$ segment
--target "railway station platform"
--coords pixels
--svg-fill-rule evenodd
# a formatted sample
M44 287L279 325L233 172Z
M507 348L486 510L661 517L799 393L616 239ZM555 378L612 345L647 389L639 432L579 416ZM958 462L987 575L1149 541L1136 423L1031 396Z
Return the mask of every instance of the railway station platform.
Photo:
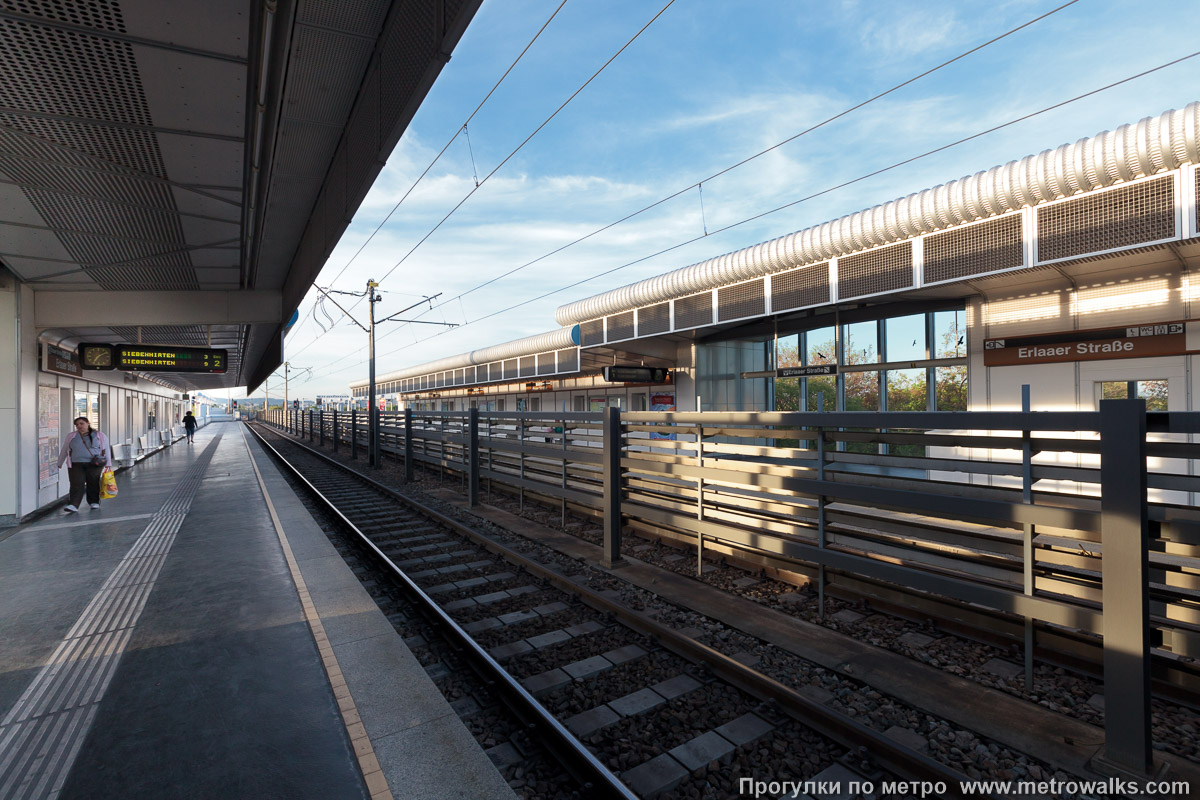
M119 496L94 510L47 516L0 533L0 798L193 797L316 798L509 798L511 790L275 468L238 422L211 424L197 433L195 444L174 446L118 474Z

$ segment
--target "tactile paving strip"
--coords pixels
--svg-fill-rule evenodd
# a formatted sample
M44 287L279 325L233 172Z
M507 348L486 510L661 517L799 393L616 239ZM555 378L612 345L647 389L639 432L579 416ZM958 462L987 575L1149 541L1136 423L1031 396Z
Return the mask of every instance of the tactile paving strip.
M182 479L84 611L36 677L0 723L0 799L56 798L62 787L159 574L222 436L217 435Z

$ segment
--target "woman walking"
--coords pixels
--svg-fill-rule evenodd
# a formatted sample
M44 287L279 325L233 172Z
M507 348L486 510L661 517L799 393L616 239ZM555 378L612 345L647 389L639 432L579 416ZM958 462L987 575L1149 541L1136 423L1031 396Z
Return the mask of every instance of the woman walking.
M67 436L57 460L60 468L66 463L69 471L70 485L69 503L63 509L64 513L75 513L86 492L86 499L92 509L100 509L100 485L103 469L111 467L111 451L108 439L105 434L91 427L87 416L74 419L75 430Z
M188 444L194 443L193 437L197 426L197 420L190 409L183 418L183 422L185 429Z

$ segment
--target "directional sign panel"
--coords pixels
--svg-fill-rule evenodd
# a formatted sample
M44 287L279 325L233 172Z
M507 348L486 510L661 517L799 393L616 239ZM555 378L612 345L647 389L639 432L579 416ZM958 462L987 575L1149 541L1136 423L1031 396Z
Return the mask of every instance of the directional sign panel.
M610 382L645 383L664 383L667 379L668 370L664 368L654 368L638 366L614 366L603 366L602 371L604 380Z
M122 370L146 372L180 372L225 373L227 369L227 351L201 348L175 347L156 345L116 345L116 368Z
M814 376L827 375L833 375L837 374L837 364L819 364L821 365L798 366L778 368L775 372L775 377L782 378Z

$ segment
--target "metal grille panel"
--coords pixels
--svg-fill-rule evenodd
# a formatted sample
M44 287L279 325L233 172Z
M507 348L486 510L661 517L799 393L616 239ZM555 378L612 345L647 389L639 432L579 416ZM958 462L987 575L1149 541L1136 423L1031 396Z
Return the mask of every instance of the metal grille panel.
M670 328L670 303L662 303L656 305L645 307L638 310L638 317L637 330L638 336L643 336L667 332Z
M604 340L604 335L603 320L592 320L580 324L580 329L581 345L586 347L596 345L603 344Z
M578 350L574 349L558 350L557 355L558 372L562 373L578 371Z
M634 334L634 315L632 311L630 311L608 317L607 336L607 341L610 342L633 338Z
M307 0L299 6L299 18L301 22L327 28L332 28L360 36L376 37L390 5L373 0Z
M947 281L995 271L1024 267L1022 240L1022 215L1012 214L1001 218L927 237L924 241L924 278L926 282Z
M1165 176L1094 195L1086 196L1038 209L1038 262L1050 261L1172 238L1176 235L1173 176Z
M346 121L355 98L351 92L330 92L326 87L333 86L356 85L362 76L373 49L374 41L345 35L335 31L302 25L298 27L295 45L303 56L295 62L296 77L289 76L285 106L289 117L333 125L340 128Z
M85 27L122 33L127 32L119 8L115 3L93 0L89 2L81 2L77 0L11 0L0 3L0 7L39 18Z
M380 109L380 139L386 142L401 119L410 98L421 82L425 66L434 54L434 41L431 34L435 27L431 6L425 3L416 3L405 9L405 14L396 16L405 20L405 24L389 23L379 47L380 52L381 86L391 88L385 93Z
M517 359L512 359L503 362L503 368L502 377L505 379L514 379L518 377L518 363Z
M845 257L838 259L838 299L842 299L891 291L911 287L913 282L912 265L912 244L910 240L903 243Z
M829 262L823 262L812 266L777 274L771 277L772 292L771 305L773 312L801 308L830 302Z
M713 320L711 291L700 294L674 300L675 315L674 313L675 329L681 329L712 324Z
M519 358L519 377L533 377L536 373L536 361L534 356L524 356Z
M718 297L717 310L719 322L746 317L762 315L765 311L764 279L759 279L754 281L738 284L718 289Z
M537 356L538 364L537 375L543 375L552 374L556 371L555 360L555 355L552 351L548 353L542 353Z

